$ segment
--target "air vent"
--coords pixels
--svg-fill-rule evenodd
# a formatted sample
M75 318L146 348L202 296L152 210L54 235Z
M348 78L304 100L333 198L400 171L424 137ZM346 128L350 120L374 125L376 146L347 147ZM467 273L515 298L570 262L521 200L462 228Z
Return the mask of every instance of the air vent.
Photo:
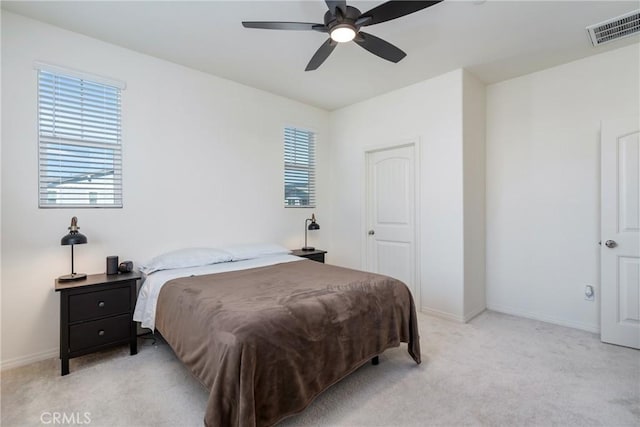
M616 40L634 35L640 33L640 9L639 9L611 19L607 20L603 22L585 27L588 33L593 46L596 46Z

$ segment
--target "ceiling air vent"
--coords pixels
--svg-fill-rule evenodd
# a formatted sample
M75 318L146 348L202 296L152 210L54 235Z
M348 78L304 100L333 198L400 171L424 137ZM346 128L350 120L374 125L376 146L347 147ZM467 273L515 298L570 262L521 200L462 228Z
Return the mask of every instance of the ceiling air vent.
M616 40L634 35L640 33L640 9L638 9L617 17L607 20L603 22L585 27L588 33L593 46L596 46Z

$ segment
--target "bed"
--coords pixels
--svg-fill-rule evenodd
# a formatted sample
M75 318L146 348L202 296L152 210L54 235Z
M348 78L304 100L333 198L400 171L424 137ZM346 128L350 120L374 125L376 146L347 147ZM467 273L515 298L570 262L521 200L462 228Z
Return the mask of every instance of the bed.
M420 348L415 306L409 290L402 282L385 276L328 265L284 254L271 254L252 259L154 272L147 277L141 289L133 320L160 332L177 356L210 392L204 422L206 426L269 426L306 408L317 395L387 349L406 341L408 353L416 363L420 363Z

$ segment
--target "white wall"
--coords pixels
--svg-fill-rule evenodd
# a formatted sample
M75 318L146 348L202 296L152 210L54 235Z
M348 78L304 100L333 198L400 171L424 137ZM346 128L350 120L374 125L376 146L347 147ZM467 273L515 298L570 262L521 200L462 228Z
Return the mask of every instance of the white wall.
M487 306L492 309L593 331L599 331L599 305L600 156L599 133L601 120L640 114L640 46L637 44L489 86L487 90ZM593 284L596 288L596 302L584 301L584 284Z
M302 246L304 221L311 209L283 209L283 125L290 124L314 128L318 133L318 207L315 211L321 225L328 216L327 176L328 152L328 113L293 101L2 11L2 18L2 299L2 367L57 354L58 340L59 296L54 291L54 277L69 273L70 249L59 245L73 215L78 216L81 232L88 236L89 244L76 247L76 271L90 273L105 272L105 256L115 255L138 262L169 249L194 245L219 245L232 242L273 241L293 248ZM35 60L46 62L125 81L128 87L123 93L124 209L37 209L37 194L36 71L32 68ZM327 235L323 229L310 235L310 244L326 247Z
M421 306L423 311L437 312L448 317L462 318L463 266L462 120L462 70L457 70L438 77L332 112L331 117L331 186L330 203L331 209L330 251L332 262L352 268L365 268L364 252L361 248L365 227L363 223L365 184L364 180L365 150L372 147L397 144L418 138L421 156L420 211L420 257Z

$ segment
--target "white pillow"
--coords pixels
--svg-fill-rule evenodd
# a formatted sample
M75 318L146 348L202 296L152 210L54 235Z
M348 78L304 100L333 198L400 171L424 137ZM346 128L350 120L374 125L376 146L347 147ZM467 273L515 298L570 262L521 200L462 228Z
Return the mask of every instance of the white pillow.
M217 263L228 262L232 260L232 255L229 253L220 249L212 248L187 248L173 251L162 254L141 265L139 270L148 275L154 272L162 270L192 267L214 264Z
M257 244L247 244L224 247L224 251L230 253L233 261L257 258L270 255L283 254L287 254L291 252L290 250L280 245L269 243L261 243Z

